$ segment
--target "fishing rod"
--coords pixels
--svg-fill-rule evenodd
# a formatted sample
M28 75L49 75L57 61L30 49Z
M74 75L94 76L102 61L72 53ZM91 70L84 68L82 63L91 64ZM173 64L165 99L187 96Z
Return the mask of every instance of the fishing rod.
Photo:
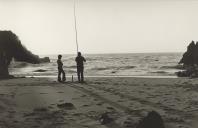
M76 37L75 35L76 39L75 37L76 45L76 49L77 47L76 51L77 49L77 55L79 50L78 47L79 47L78 44L78 36L77 27L76 14L76 5L75 0L74 1L74 8L73 6L74 11L72 12L74 12L74 16L75 28L75 33Z

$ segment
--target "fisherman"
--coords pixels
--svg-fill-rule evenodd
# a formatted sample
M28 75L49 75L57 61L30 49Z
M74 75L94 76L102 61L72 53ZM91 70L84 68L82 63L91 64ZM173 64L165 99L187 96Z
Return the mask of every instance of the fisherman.
M58 69L58 81L60 82L64 82L66 80L65 73L63 69L63 64L61 60L62 56L63 55L58 55L58 61L57 59ZM62 75L62 81L61 78L61 73Z
M78 55L75 60L77 64L77 68L78 82L84 82L84 62L86 62L85 58L81 55L81 52L78 52Z

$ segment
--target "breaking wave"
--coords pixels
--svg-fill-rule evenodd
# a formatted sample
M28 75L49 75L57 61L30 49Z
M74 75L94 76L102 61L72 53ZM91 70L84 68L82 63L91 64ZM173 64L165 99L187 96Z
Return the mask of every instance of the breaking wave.
M92 70L100 70L98 71L103 70L123 70L132 69L136 67L137 66L128 66L116 67L112 66L110 67L100 67L92 68Z

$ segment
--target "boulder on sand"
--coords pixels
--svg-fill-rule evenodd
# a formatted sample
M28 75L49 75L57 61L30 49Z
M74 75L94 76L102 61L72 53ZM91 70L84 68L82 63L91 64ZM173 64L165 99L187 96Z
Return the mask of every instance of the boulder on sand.
M156 112L154 111L152 111L148 113L148 115L141 120L140 121L137 126L136 128L165 128L164 123L161 116Z
M104 125L112 122L113 120L108 114L108 112L104 112L106 113L103 113L99 119L99 121L102 122L100 123Z

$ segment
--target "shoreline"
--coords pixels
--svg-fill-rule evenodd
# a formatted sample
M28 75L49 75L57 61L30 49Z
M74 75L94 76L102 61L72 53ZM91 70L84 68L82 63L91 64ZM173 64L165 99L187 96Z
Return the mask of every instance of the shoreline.
M86 78L189 78L187 77L179 77L174 75L170 76L172 75L168 76L145 76L141 75L143 76L139 75L140 76L136 75L132 76L134 75L99 75L97 76L83 76ZM38 78L57 78L57 76L53 75L44 75L40 76L42 75L38 76L34 75L32 76L23 76L26 78L33 78L31 77ZM72 76L75 77L73 78L77 78L77 76L75 75L73 76L73 75L70 75L65 77L72 78Z

